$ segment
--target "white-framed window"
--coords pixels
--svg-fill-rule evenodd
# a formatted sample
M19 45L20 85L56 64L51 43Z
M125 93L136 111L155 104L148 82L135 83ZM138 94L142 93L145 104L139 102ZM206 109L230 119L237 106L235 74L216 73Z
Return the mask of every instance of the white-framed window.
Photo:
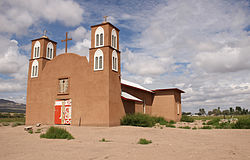
M177 103L177 115L181 114L180 113L180 105L181 104Z
M31 78L38 77L38 61L36 60L35 59L32 63L31 74Z
M53 59L53 54L54 48L53 50L53 45L50 41L47 45L46 54L46 58L51 59Z
M38 41L37 40L34 46L33 54L33 58L39 58L40 56L40 42Z
M114 50L112 53L112 70L117 71L118 71L118 59L117 52Z
M98 27L95 32L95 47L100 47L104 46L104 29L102 27Z
M94 57L94 70L103 70L104 66L103 68L104 64L104 60L103 53L101 49L99 49L95 52Z
M117 36L116 31L114 28L111 33L111 46L116 49L117 49Z

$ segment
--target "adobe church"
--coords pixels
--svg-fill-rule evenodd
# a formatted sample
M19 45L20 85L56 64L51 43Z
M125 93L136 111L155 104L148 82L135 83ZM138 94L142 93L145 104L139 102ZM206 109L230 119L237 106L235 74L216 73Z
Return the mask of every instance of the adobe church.
M120 125L120 119L125 115L139 112L146 114L164 117L167 120L179 121L181 117L181 93L185 93L181 90L176 88L150 90L138 84L121 79L121 53L119 49L119 29L107 21L97 25L91 26L91 47L89 50L89 60L84 56L73 53L67 53L67 44L64 53L57 56L56 53L57 42L51 40L45 35L40 38L32 40L31 58L29 61L29 67L27 89L26 118L26 124L34 124L38 123L47 124L62 124L92 126L115 126ZM68 39L66 34L66 44Z

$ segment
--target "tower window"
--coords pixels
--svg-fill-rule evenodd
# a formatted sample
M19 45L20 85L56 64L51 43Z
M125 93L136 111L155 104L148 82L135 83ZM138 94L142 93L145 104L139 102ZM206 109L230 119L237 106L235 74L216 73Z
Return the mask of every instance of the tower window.
M46 58L48 59L52 59L53 57L53 45L50 41L47 45L47 51Z
M103 70L104 59L102 50L99 49L95 52L94 57L94 70Z
M117 52L114 50L112 53L112 70L114 71L118 71L118 59Z
M95 47L100 47L104 46L104 31L102 27L98 27L95 32Z
M111 35L111 47L112 47L116 49L117 49L117 36L116 31L117 30L113 29Z
M103 33L101 33L100 36L100 44L102 47L103 43Z
M37 40L34 46L33 55L34 60L36 58L38 58L40 57L40 42L38 41Z
M34 60L32 64L31 71L31 78L38 77L38 61L36 60Z

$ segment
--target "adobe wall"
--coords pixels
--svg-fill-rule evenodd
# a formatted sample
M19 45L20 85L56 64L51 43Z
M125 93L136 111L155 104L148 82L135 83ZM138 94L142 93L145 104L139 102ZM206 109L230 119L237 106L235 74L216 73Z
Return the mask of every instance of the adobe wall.
M122 101L125 111L126 114L131 114L135 113L135 102L130 100L126 100L122 99Z
M163 117L167 120L169 121L170 120L179 121L181 116L181 114L177 115L177 103L179 99L180 101L180 93L176 91L172 90L167 90L169 91L155 91L155 95L154 100L152 107L152 115L158 116L162 116ZM181 107L180 109L180 114L181 112Z
M109 88L108 76L103 76L108 73L104 71L97 74L93 72L93 68L89 64L86 57L82 57L76 54L69 53L65 54L62 54L56 57L51 61L47 62L46 66L43 71L39 73L38 78L34 78L30 79L30 72L29 77L30 81L28 85L27 94L28 99L27 100L27 112L26 123L29 124L41 123L46 124L54 124L54 106L55 100L60 99L72 99L72 125L78 125L81 118L81 125L109 126L109 100L106 95L109 95ZM58 78L66 78L69 77L69 95L58 95ZM104 62L105 66L108 63Z
M152 93L145 91L135 88L122 84L121 86L122 90L122 91L127 92L127 93L132 95L144 101L146 109L146 114L151 114L152 110L152 105L154 98L154 97L153 93Z

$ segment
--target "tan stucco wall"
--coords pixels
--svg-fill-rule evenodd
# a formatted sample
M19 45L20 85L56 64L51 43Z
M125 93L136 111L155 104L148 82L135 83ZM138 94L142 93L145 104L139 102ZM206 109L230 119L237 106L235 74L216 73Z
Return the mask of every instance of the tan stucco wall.
M153 104L152 107L152 115L158 116L162 116L163 117L167 120L170 120L179 121L181 117L181 104L180 107L180 113L178 116L177 111L177 103L180 103L180 93L176 91L172 90L168 91L156 91Z

